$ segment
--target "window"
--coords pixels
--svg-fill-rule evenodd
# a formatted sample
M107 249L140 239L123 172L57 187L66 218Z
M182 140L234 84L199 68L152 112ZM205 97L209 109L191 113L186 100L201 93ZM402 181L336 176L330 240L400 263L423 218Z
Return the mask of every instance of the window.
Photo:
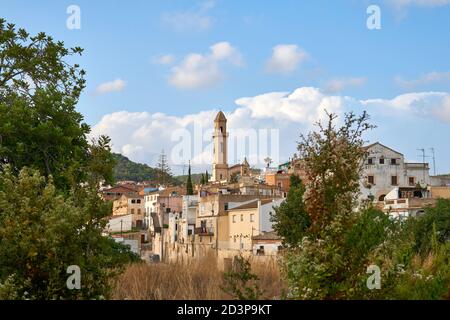
M220 181L223 177L222 174L220 174Z
M250 217L250 222L254 222L254 214L251 214Z
M379 164L384 164L385 162L384 163L384 158L380 158L379 160Z
M141 213L141 209L137 209L137 214L140 215Z
M224 209L225 211L228 210L229 204L227 203L224 204Z
M380 202L381 202L385 200L385 195L383 194L384 195L380 195L378 199Z
M137 200L133 199L132 198L131 203L135 204L133 203L136 203L136 201Z
M397 163L397 159L393 158L391 160L391 165L396 165Z
M244 217L243 214L241 214L240 219L241 222L244 221Z
M391 185L395 186L398 185L398 180L397 176L391 176Z
M141 202L140 198L139 200L138 198L137 203L140 204Z
M375 184L374 177L375 176L371 175L369 176L368 177L368 183L374 185Z
M282 187L282 183L280 182L278 182L278 187L281 188Z
M223 142L221 142L220 145L220 152L223 153Z
M220 132L223 133L223 128L224 127L220 126Z
M409 177L409 184L410 186L414 186L415 184L415 178L413 177Z
M232 218L232 222L235 223L236 221L236 215L233 215Z
M373 158L368 158L368 164L371 165L373 164Z
M131 209L131 214L134 214L134 209Z

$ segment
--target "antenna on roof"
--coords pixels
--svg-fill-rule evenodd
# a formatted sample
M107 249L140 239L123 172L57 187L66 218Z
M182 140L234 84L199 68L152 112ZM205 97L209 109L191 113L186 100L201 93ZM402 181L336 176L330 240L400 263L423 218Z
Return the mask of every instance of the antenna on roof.
M430 149L430 150L432 154L433 166L433 172L434 174L432 175L436 176L436 169L435 154L435 150L432 146Z
M421 148L416 150L421 151L422 155L420 156L422 156L423 170L423 182L425 182L425 160L426 156L425 153L425 149L423 148Z

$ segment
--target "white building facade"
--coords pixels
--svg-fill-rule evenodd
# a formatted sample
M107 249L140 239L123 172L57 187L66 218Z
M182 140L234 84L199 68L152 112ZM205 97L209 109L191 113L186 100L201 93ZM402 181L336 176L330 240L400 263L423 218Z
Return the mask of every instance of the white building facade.
M411 187L418 186L425 187L431 183L429 172L429 167L428 163L411 163L405 162L404 155L378 142L365 147L367 151L367 156L363 165L363 169L360 181L360 192L361 190L360 200L374 199L372 201L383 201L387 194L396 187Z

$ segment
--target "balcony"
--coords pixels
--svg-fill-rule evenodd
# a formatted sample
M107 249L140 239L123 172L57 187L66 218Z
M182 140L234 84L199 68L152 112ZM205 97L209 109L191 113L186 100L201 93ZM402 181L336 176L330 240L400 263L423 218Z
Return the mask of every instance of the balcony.
M196 227L194 230L194 234L201 236L214 236L214 232L213 228L201 227Z

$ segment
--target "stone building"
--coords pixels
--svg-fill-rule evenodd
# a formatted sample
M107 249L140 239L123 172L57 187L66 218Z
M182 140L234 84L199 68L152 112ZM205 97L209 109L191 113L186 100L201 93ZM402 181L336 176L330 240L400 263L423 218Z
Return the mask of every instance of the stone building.
M428 163L412 163L406 162L403 154L377 142L365 147L368 155L364 161L362 174L360 180L361 200L373 199L375 201L384 201L385 196L392 190L397 187L414 187L416 186L425 187L430 184L429 166Z

